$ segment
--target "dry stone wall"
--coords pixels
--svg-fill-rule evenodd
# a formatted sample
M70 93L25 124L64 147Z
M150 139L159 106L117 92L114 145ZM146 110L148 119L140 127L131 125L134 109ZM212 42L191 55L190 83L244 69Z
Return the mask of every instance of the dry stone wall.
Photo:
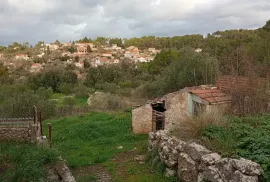
M185 142L178 139L174 137L169 137L169 132L165 130L154 132L149 133L148 148L149 152L157 154L153 161L160 160L166 165L165 176L177 176L180 181L187 182L201 182L205 181L216 182L258 182L260 176L262 172L260 165L254 162L242 158L240 159L223 158L218 154L211 151L205 148L205 147L194 142Z
M11 141L28 142L35 142L40 135L40 125L38 124L33 124L28 127L10 127L4 128L0 127L0 141Z

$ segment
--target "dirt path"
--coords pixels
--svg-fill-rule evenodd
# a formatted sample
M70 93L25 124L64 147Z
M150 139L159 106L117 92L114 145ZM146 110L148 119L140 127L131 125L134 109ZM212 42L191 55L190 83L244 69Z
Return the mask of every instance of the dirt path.
M96 164L98 165L82 167L76 169L72 171L73 173L73 174L78 181L88 181L105 182L112 182L111 177L107 169L101 164Z

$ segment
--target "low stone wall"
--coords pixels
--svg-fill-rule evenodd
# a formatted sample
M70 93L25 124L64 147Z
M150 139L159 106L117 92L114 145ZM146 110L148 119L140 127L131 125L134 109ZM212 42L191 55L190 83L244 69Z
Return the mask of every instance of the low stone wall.
M0 141L10 141L27 142L35 142L40 135L40 128L39 124L33 124L28 127L13 127L1 128L0 126Z
M240 159L222 158L219 154L215 153L196 143L192 142L185 142L178 139L174 137L170 137L168 131L158 131L149 133L148 149L152 154L156 154L152 162L159 161L163 162L166 166L165 176L177 176L180 181L187 182L200 182L204 181L217 182L259 182L259 175L261 175L262 171L261 167L256 163L242 158Z

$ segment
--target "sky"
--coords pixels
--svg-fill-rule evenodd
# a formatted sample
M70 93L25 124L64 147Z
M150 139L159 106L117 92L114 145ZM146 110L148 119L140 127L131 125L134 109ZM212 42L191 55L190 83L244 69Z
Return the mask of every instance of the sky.
M85 37L85 36L93 38L98 36L109 37L117 37L126 38L146 36L150 35L159 36L170 36L190 34L205 34L214 32L218 30L235 29L254 29L263 26L270 17L270 0L0 0L0 45L7 45L13 42L29 42L33 45L38 41L52 42L56 40L63 42L67 42Z

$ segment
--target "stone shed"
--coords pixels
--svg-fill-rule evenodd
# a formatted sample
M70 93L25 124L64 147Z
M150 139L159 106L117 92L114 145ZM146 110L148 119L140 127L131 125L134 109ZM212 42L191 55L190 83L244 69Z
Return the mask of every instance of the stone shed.
M144 133L142 134L147 134L152 131L161 130L165 129L170 131L177 126L181 124L182 120L189 116L198 114L200 110L209 111L214 108L218 108L220 107L227 108L231 108L231 96L224 93L216 87L205 85L200 86L192 87L187 87L183 89L173 93L168 94L160 98L158 98L148 102L144 105L137 107L132 110L132 126L134 134Z

